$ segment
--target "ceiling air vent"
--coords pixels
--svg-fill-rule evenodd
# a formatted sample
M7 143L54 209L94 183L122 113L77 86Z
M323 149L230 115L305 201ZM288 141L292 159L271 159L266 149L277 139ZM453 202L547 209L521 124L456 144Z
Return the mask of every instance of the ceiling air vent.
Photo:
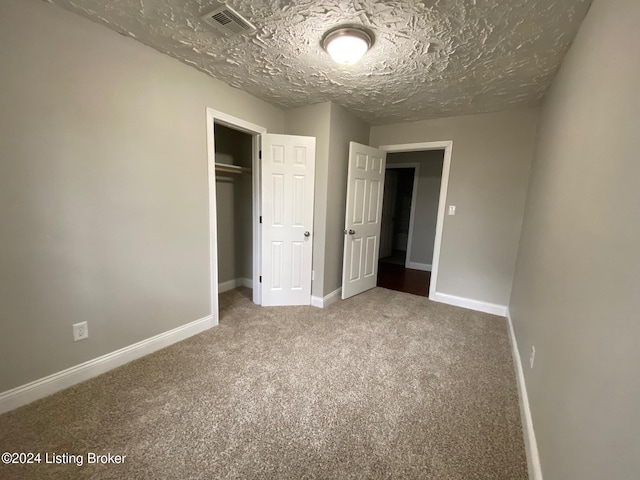
M201 18L211 25L220 29L229 34L247 33L256 30L256 27L230 7L226 5L223 5L210 12Z

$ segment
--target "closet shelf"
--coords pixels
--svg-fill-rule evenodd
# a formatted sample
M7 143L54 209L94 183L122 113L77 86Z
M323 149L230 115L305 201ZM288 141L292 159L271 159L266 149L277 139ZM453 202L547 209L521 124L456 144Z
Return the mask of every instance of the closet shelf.
M243 167L227 164L215 163L215 170L218 171L235 174L251 174L251 168Z

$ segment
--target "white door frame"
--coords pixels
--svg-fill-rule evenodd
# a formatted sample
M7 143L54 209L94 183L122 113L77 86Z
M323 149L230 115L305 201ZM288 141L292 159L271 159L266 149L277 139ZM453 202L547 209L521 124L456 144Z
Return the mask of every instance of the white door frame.
M407 248L405 260L405 268L412 268L410 259L412 244L412 237L414 228L415 212L417 198L418 182L420 163L404 163L392 164L386 163L386 169L403 169L414 168L414 175L412 195L410 210L410 215Z
M215 144L214 124L217 123L252 135L252 182L253 210L252 220L253 242L253 302L261 305L261 291L259 282L261 259L259 217L261 212L260 195L260 184L259 135L267 132L266 128L210 108L206 108L207 155L208 175L209 214L210 254L211 310L213 324L217 325L219 320L218 301L217 217L216 204Z
M453 141L440 141L436 142L424 142L408 144L404 144L384 145L377 148L390 152L405 152L435 150L444 150L444 156L438 209L432 266L429 293L429 298L435 298L439 269L439 264L444 221L446 205L448 184L451 161Z

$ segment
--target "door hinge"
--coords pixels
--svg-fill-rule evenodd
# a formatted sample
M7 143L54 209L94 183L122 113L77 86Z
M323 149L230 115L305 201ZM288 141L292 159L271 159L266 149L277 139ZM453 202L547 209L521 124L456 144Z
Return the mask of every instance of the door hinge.
M259 159L262 159L262 150L260 150L259 153Z
M259 223L262 224L262 216L259 216Z
M259 283L262 283L262 276L259 276Z

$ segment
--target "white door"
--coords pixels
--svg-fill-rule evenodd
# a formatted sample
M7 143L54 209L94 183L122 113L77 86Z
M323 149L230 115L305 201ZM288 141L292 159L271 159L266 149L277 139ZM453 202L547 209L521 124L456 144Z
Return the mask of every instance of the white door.
M385 174L386 152L350 141L348 173L343 269L342 298L348 298L370 289L376 286L379 244L384 181Z
M315 138L285 135L263 134L262 139L261 197L262 201L262 305L311 305L312 247L315 159Z
M384 182L384 193L382 213L379 258L391 257L393 250L393 245L395 226L395 217L396 201L398 181L398 173L394 170L387 170Z

